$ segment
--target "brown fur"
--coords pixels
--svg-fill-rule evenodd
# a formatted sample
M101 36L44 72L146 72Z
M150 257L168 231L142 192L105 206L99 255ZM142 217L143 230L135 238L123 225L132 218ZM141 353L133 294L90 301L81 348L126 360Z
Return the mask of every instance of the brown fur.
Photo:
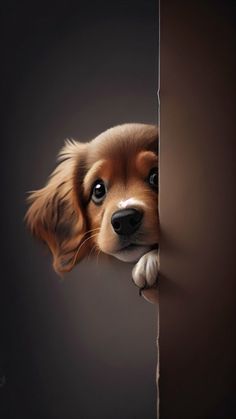
M107 130L89 143L81 143L74 141L66 141L65 145L59 154L59 163L45 187L31 193L29 200L30 206L26 215L26 221L32 233L47 244L53 256L53 267L59 273L68 271L95 247L105 253L114 253L118 248L118 242L110 221L112 214L117 208L117 202L133 197L145 203L145 213L142 228L137 234L136 239L138 244L155 245L158 241L158 228L159 224L156 192L152 190L145 180L152 167L157 165L157 146L158 132L155 126L140 124L125 124ZM90 198L92 185L97 178L105 179L109 185L107 197L101 205L95 205Z

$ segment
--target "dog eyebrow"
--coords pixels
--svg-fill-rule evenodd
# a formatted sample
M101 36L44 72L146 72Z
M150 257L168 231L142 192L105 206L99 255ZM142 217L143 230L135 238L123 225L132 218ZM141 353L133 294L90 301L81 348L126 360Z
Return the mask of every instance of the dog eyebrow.
M107 175L106 171L107 173L106 167L107 161L103 159L102 159L93 164L93 165L89 170L85 176L84 179L84 192L87 197L90 193L90 189L93 183L99 178L104 176L104 174Z
M148 173L153 166L157 166L158 162L158 158L156 154L154 152L150 151L142 151L136 156L136 160L135 162L137 170L144 176L147 176Z

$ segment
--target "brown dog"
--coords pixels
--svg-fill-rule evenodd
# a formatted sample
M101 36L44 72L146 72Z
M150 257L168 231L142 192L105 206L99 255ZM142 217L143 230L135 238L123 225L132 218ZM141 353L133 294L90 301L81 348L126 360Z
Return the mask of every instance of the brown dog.
M59 163L45 187L31 193L29 200L31 204L26 215L27 222L33 234L47 244L53 256L53 267L59 273L69 271L93 249L113 256L123 261L136 263L132 273L135 284L142 290L155 286L158 272L158 253L159 229L158 204L158 160L157 151L158 131L156 126L141 124L124 124L109 129L87 144L68 140L59 154Z

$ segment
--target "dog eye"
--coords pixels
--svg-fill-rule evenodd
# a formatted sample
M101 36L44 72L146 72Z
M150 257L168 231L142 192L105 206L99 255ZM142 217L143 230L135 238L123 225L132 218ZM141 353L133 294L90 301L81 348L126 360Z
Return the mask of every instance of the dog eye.
M153 168L150 173L149 176L148 181L151 186L155 188L159 187L158 186L158 173L157 168Z
M103 200L105 196L107 191L106 188L105 183L101 180L100 179L95 182L95 183L92 190L92 199L95 204L100 204Z

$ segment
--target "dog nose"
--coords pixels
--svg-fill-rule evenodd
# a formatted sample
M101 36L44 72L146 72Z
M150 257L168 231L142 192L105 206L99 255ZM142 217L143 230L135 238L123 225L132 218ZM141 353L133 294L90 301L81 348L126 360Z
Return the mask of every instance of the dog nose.
M141 221L143 217L143 213L136 209L130 208L126 209L120 210L113 214L111 219L111 223L115 232L119 235L129 235L134 233L139 227L141 223Z

